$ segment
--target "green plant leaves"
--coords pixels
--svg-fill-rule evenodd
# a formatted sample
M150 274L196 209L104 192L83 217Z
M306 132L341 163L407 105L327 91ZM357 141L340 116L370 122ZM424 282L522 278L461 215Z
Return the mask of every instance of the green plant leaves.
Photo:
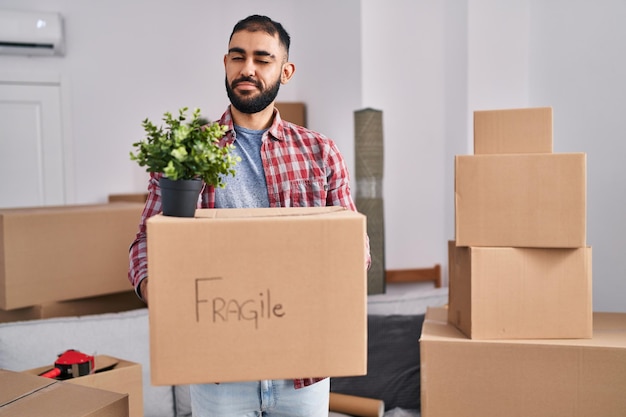
M192 113L191 118L187 123L187 115L188 107L179 110L178 117L174 118L171 113L165 111L163 119L166 127L158 127L146 118L142 123L145 133L145 139L132 144L136 152L130 152L130 159L135 161L149 172L161 172L171 180L201 178L209 185L224 188L222 177L228 175L235 175L235 165L241 159L230 154L234 146L230 144L220 145L220 140L225 134L227 127L216 123L205 124L206 120L200 117L200 109L196 108Z

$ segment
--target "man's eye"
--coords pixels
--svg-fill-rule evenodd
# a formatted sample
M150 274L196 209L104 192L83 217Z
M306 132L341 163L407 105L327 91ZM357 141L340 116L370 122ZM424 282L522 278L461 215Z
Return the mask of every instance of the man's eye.
M231 58L234 61L239 61L243 60L243 57L235 56Z

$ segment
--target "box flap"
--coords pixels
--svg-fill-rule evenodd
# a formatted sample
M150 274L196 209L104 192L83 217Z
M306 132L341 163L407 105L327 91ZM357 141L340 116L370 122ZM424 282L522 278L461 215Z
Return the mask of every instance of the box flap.
M128 416L128 395L77 385L17 372L0 370L0 382L1 390L0 414L9 417L37 416L62 417Z
M52 384L55 383L55 380L42 378L30 375L20 378L15 378L15 372L0 369L0 387L3 387L0 391L0 408L23 397L27 396L34 392Z
M94 356L96 373L69 379L63 381L64 383L80 385L123 394L128 394L128 401L130 417L143 417L143 395L142 374L141 365L136 363L106 355L98 355ZM23 373L33 375L38 375L50 369L50 365L21 371Z
M200 209L196 210L196 218L234 219L251 218L255 218L295 216L313 216L326 215L333 213L345 212L347 210L343 207L328 206L326 207L286 207L256 208L252 209L248 208L218 209Z
M326 206L324 207L281 207L259 208L234 208L222 209L218 208L210 209L197 209L194 218L167 216L160 214L154 216L148 219L148 223L161 222L190 222L202 220L237 220L248 219L252 220L272 218L279 218L289 219L306 217L317 218L320 216L342 218L346 216L353 216L355 212L339 206Z

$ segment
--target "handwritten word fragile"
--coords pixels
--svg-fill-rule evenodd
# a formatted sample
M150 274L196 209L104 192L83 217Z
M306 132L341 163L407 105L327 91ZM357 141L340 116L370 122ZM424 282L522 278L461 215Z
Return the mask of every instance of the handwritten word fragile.
M216 291L211 291L211 284L223 279L220 277L213 277L209 278L197 278L195 287L196 321L199 322L206 317L206 309L202 309L201 306L208 306L208 317L212 323L226 323L249 322L253 324L255 329L259 329L259 321L285 317L285 313L283 305L272 300L272 295L269 288L260 291L253 296L247 297L227 297L216 293ZM201 295L202 294L211 294L211 296Z

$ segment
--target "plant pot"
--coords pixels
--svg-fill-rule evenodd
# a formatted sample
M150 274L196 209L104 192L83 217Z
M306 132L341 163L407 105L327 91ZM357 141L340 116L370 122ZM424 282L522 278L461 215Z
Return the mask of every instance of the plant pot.
M167 216L184 217L194 217L197 206L200 191L202 187L202 182L200 179L184 180L171 180L165 177L161 177L159 181L161 192L162 213Z

